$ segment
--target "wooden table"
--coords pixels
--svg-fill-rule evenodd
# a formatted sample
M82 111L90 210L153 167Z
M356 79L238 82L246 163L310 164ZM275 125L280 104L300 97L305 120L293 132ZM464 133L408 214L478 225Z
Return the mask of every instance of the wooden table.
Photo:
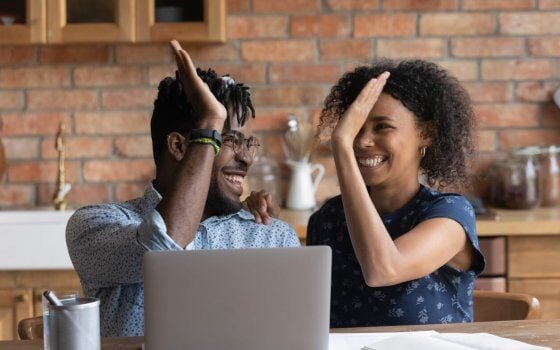
M465 324L433 325L414 326L380 327L337 329L331 331L341 333L384 332L434 330L440 332L461 332L466 333L485 332L529 343L534 345L547 346L553 349L560 349L560 319L553 320L508 321L496 322L485 322ZM102 339L102 349L107 350L121 350L142 349L143 337L129 337L127 338L106 338ZM42 341L0 341L0 350L37 350L42 349Z

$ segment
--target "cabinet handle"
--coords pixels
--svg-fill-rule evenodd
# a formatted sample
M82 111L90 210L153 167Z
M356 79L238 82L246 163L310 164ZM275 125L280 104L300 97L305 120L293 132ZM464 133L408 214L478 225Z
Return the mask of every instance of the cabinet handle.
M25 294L21 293L23 294L19 294L16 299L19 302L25 302L29 300L29 298L27 294Z

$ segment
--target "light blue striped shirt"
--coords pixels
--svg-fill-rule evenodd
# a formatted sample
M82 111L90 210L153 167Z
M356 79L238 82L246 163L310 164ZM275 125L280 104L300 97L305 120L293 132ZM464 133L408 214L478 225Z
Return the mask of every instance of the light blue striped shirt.
M69 220L66 230L67 245L72 262L80 278L85 295L100 298L101 328L101 336L139 336L144 334L144 316L142 261L144 252L151 250L184 250L168 236L165 223L155 208L162 198L150 183L142 197L121 203L86 206L77 210ZM249 212L242 210L234 214L210 217L200 224L193 242L186 248L195 250L210 249L258 248L279 247L296 247L300 245L298 238L294 230L288 223L274 219L271 225L257 224Z

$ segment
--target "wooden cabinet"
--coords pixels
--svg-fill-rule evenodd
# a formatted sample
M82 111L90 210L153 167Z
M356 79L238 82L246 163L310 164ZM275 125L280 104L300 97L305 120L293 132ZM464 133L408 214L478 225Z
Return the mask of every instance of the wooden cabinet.
M63 270L59 271L0 271L0 341L7 340L18 339L17 330L17 325L21 319L42 315L42 306L41 295L44 290L49 289L59 292L77 292L81 296L82 290L79 280L75 271L69 270Z
M88 42L134 42L134 8L135 0L107 0L103 1L95 0L47 0L47 19L48 29L47 42L51 43Z
M23 16L21 23L15 17L18 14L14 13L14 17L8 16L9 17L8 22L0 24L0 43L5 44L23 44L42 43L46 42L46 0L26 0L20 2ZM15 20L13 24L9 24L11 20Z
M225 27L226 15L226 10L224 0L200 0L202 11L199 20L186 22L158 22L156 18L156 11L155 0L139 0L137 4L136 21L136 41L166 41L172 39L176 39L180 41L209 42L224 42L226 39L226 31Z
M176 39L185 42L224 42L226 38L226 7L225 0L111 0L27 0L17 10L25 20L11 24L0 23L0 44L60 43L141 42L165 41ZM0 12L4 9L0 1Z
M17 332L17 325L19 320L33 316L33 290L30 288L2 288L0 291L0 340L9 340L18 339Z

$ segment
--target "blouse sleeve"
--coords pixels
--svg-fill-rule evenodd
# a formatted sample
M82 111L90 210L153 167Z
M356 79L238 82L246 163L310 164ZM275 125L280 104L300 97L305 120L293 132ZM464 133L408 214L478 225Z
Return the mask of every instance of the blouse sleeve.
M485 266L485 259L480 249L476 229L476 220L473 207L465 197L458 195L445 195L433 201L430 205L426 206L420 218L419 222L434 218L449 218L459 223L463 228L474 249L475 253L474 259L470 269L477 275L481 273Z

